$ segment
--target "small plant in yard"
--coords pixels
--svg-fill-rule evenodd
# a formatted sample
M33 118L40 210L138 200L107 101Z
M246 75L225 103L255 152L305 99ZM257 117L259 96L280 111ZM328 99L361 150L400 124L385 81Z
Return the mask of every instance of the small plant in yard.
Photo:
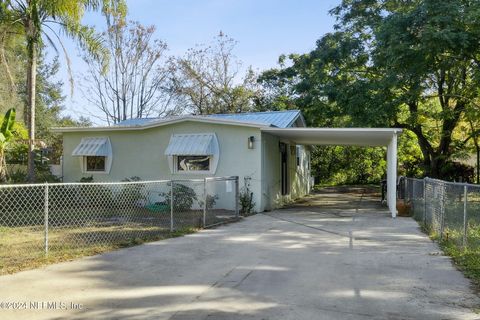
M182 212L183 211L187 211L191 209L193 205L194 201L198 201L196 193L192 188L182 184L173 182L173 205L174 211ZM165 204L170 204L172 199L171 198L171 191L161 192L159 195L165 199ZM171 182L168 184L170 187Z
M480 289L480 225L474 225L470 224L468 228L467 240L467 244L464 248L461 244L462 232L456 232L448 230L445 234L444 239L438 242L446 255L451 256L455 264L468 278L472 279L476 286ZM434 238L439 239L438 235L433 234Z
M253 193L250 189L250 183L251 177L245 177L244 180L244 186L241 188L239 197L240 205L240 212L243 214L250 214L255 206L255 202L253 200Z
M213 209L214 205L215 207L216 202L219 198L219 196L215 194L216 195L213 195L207 194L206 199L206 209L208 210ZM198 201L199 207L202 208L204 207L204 203L203 199L202 199Z
M83 183L87 183L94 182L94 180L93 176L88 176L90 177L82 177L79 182Z

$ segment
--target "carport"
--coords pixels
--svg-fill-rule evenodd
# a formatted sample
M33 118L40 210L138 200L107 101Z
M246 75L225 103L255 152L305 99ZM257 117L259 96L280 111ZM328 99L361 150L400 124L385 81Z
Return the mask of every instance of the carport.
M334 145L353 146L376 147L387 147L387 203L390 211L393 218L396 217L396 195L397 173L397 135L401 133L402 129L392 128L272 128L262 128L262 132L268 133L279 137L280 139L303 145Z

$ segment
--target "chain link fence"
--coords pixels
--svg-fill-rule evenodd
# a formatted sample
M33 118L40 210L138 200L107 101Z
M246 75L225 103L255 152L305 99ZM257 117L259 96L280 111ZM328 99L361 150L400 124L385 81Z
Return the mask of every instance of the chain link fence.
M447 182L429 178L422 179L404 178L404 185L405 203L409 205L414 218L422 224L426 230L441 240L447 240L460 247L473 249L480 248L480 185Z
M48 257L62 256L66 257L90 254L133 244L165 238L176 232L182 232L192 229L209 227L238 219L239 215L239 186L238 177L216 177L202 179L188 180L136 181L112 183L67 183L12 185L0 185L0 274L26 267L34 261Z

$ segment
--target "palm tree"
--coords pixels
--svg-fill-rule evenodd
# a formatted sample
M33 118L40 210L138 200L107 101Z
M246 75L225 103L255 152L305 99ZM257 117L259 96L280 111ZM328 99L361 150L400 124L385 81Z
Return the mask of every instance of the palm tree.
M64 46L61 41L61 33L73 39L85 50L91 54L94 59L106 60L107 54L100 37L93 28L82 24L81 20L86 10L95 10L101 7L104 12L108 11L119 2L125 2L122 0L0 0L0 22L12 30L18 30L25 36L27 48L27 100L24 114L29 134L28 163L28 180L32 183L35 179L34 167L35 127L35 108L36 88L37 58L44 45L44 40L58 52L56 44L60 45L65 54L71 83L73 84L70 69L70 61Z

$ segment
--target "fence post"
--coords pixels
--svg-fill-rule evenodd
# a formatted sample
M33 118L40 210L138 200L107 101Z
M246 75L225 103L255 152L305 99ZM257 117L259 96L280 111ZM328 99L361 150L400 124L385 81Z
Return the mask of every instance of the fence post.
M49 229L48 231L49 224L49 220L48 222L49 216L49 188L48 183L45 183L44 188L44 241L45 255L48 255L48 251L49 247L48 241Z
M463 247L466 248L467 244L467 233L468 229L467 214L467 205L468 199L467 201L468 194L467 190L468 188L466 184L464 187L464 199L463 218L464 222L463 239Z
M442 186L442 197L440 205L441 216L440 219L441 219L440 224L440 240L442 240L445 226L445 210L446 192L446 184L442 182L441 184Z
M407 195L409 190L408 187L408 179L406 178L404 179L403 188L403 195L404 205L408 204L407 203Z
M426 229L427 217L427 197L426 199L427 189L426 191L427 181L425 177L423 180L423 191L424 205L423 220L424 226Z
M239 216L239 178L237 175L235 178L235 216L238 220Z
M203 193L204 191L203 198L203 228L207 227L206 226L206 220L207 202L207 178L204 178L204 184Z
M170 182L170 220L170 232L173 232L174 226L173 218L174 212L174 191L173 186L174 182L172 179Z

